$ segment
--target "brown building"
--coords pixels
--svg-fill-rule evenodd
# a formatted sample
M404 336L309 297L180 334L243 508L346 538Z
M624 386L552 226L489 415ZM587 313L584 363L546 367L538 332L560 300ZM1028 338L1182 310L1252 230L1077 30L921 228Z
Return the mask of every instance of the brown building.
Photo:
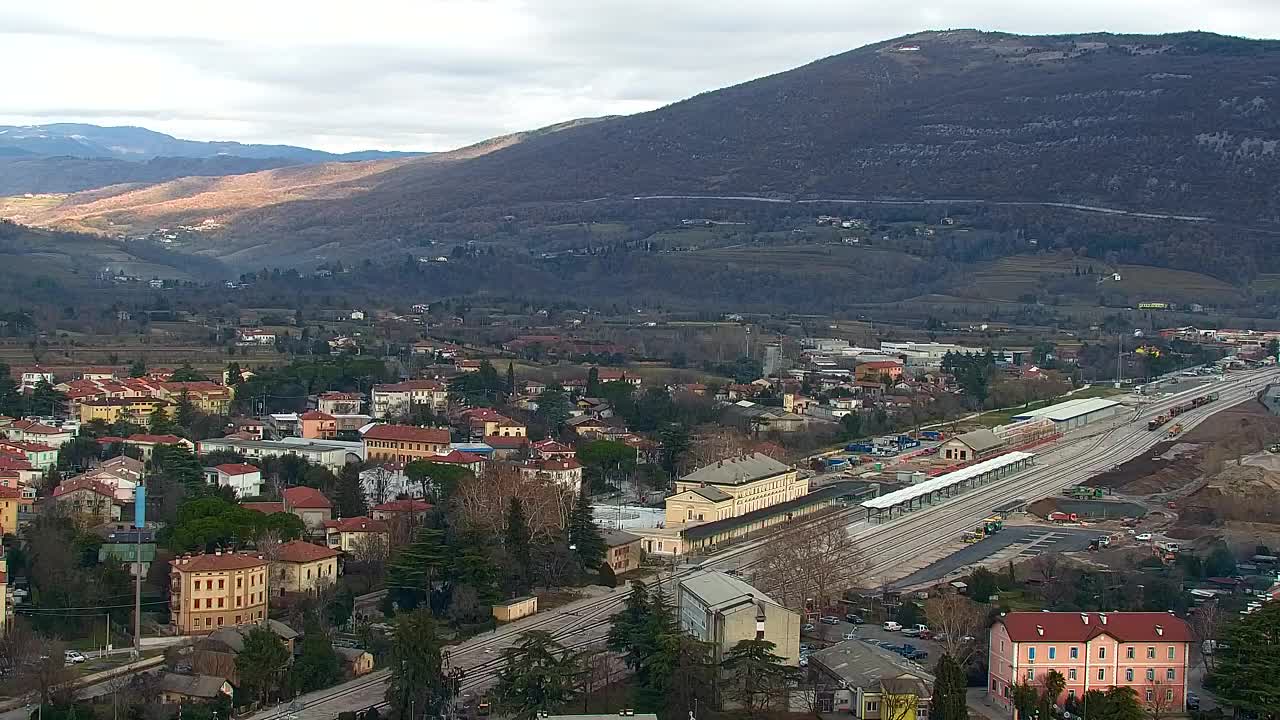
M183 635L206 634L225 626L231 626L266 619L268 603L268 562L257 554L219 551L213 554L185 555L171 561L170 607L176 632Z
M450 447L450 434L447 429L418 427L402 425L378 424L367 430L362 438L368 462L392 461L405 463L420 459L428 459L449 453Z
M623 531L602 529L600 533L607 547L606 561L615 574L621 574L639 568L642 555L641 537Z
M339 551L302 540L296 540L281 544L271 562L271 573L269 585L271 592L278 596L286 592L298 593L312 591L336 583L339 572L338 561Z

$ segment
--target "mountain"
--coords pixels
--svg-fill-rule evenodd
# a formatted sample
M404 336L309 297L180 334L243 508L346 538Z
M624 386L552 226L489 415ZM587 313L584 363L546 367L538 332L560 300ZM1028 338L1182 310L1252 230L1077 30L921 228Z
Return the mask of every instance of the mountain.
M245 144L231 141L200 141L180 139L144 128L128 126L107 127L77 123L58 123L32 126L0 126L0 149L6 148L43 156L65 156L81 158L111 158L124 160L141 161L159 157L182 158L209 158L224 156L253 159L287 160L296 163L313 163L337 161L353 161L416 156L420 153L369 150L338 154L306 148L284 145Z
M305 192L279 192L280 169L240 178L233 213L208 202L209 184L181 180L127 193L73 195L56 206L24 211L24 222L121 232L213 218L223 226L208 236L204 252L235 262L326 256L360 256L385 250L401 238L446 237L502 241L512 232L496 232L505 217L548 218L560 223L599 219L602 209L629 213L635 195L753 196L781 200L857 199L964 200L1071 204L1192 216L1267 226L1280 216L1280 42L1247 40L1205 34L1024 36L963 30L919 33L825 58L799 68L691 98L651 112L576 124L468 153L367 165L356 180L339 173L308 182ZM1194 239L1197 251L1246 252L1274 265L1280 260L1257 240L1230 236ZM1114 240L1118 253L1133 244L1166 243L1147 254L1173 265L1201 261L1170 242L1154 233ZM780 202L777 214L810 211Z
M125 183L153 184L190 176L219 176L249 173L296 164L290 160L267 158L260 159L229 156L217 156L205 158L157 157L140 162L101 157L86 158L66 156L46 157L11 148L0 148L0 196L13 195L75 192Z

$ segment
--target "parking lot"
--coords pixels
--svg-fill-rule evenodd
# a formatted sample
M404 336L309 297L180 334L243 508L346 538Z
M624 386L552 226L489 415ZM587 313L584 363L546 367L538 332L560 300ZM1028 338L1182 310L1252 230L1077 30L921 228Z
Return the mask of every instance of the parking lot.
M880 624L868 624L856 625L845 621L842 616L840 622L834 626L815 621L813 631L801 631L801 643L807 643L815 649L826 647L843 641L843 637L848 633L853 632L858 641L872 639L890 643L894 645L911 644L917 649L928 653L929 657L921 662L930 666L942 653L942 645L934 641L908 637L899 632L890 632L883 630Z

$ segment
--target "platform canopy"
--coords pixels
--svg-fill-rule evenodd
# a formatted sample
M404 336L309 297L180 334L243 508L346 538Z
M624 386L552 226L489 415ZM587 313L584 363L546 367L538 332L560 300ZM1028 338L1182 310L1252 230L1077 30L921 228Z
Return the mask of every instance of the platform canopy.
M862 508L881 510L904 504L930 495L936 492L956 486L968 481L1011 466L1022 464L1034 457L1032 453L1013 451L901 489L861 503Z

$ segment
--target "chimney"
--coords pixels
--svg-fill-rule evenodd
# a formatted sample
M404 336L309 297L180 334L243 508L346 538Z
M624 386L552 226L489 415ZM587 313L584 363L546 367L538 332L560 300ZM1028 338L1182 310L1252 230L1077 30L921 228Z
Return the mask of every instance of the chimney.
M1089 617L1088 613L1082 613L1080 614L1083 624L1088 625L1089 623Z
M221 556L222 554L222 550L220 547L215 549L215 556Z

